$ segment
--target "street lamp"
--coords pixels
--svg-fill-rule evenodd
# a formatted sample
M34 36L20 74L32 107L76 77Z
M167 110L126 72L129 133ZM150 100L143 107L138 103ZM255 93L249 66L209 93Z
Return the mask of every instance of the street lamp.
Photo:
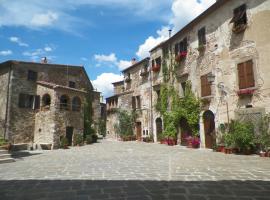
M213 83L215 80L215 76L211 71L208 75L207 73L207 79L209 83Z

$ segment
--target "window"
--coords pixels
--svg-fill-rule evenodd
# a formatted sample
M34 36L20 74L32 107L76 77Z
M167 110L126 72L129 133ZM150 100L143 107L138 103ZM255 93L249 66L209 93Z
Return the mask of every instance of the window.
M136 97L132 97L132 109L135 110L136 108Z
M230 23L234 23L234 27L237 27L242 25L246 25L247 23L246 7L246 4L244 4L239 7L235 9L234 10L234 16L230 22Z
M255 87L255 83L253 67L253 61L251 60L248 61L243 63L238 64L238 73L239 85L239 89L244 89L248 88Z
M75 88L76 85L75 82L71 81L69 81L69 87L71 88Z
M198 36L199 46L202 46L206 44L206 30L204 26L203 28L201 28L198 32Z
M66 95L62 95L60 98L60 110L69 110L68 105L69 107L69 97Z
M137 96L136 99L137 105L137 109L141 109L141 100L140 96Z
M180 53L187 52L187 45L188 47L187 42L187 38L184 38L182 41L176 44L175 45L175 56L176 56Z
M157 66L161 66L161 57L157 57L159 58L155 59L155 62Z
M28 80L31 81L36 81L37 79L37 72L30 70L28 70Z
M79 97L74 97L72 101L72 111L76 111L79 112L81 109L81 101Z
M22 108L39 109L40 107L40 96L31 95L27 94L19 94L19 107Z
M207 77L207 75L203 75L205 76L201 76L201 97L203 97L210 96L211 94L211 85L208 80Z
M49 94L45 94L42 98L42 106L45 107L50 107L51 102L51 98Z

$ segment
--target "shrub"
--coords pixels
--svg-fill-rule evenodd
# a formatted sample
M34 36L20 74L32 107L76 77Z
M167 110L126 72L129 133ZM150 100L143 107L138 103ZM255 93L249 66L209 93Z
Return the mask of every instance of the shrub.
M8 142L2 137L0 137L0 146L2 146L8 144Z
M68 139L66 137L62 137L60 140L60 147L63 148L67 148L68 146Z
M90 144L93 143L92 135L87 135L85 139L86 143L86 144Z
M232 121L229 128L229 134L232 134L231 139L233 144L235 144L235 147L239 148L242 151L246 150L251 149L255 146L255 141L254 126L251 122L242 123L238 121Z
M74 142L73 142L75 146L78 145L82 145L83 143L83 136L80 134L76 134L75 136L74 134L74 140L73 138Z
M95 143L97 142L98 138L99 137L95 134L93 134L92 137L92 142Z

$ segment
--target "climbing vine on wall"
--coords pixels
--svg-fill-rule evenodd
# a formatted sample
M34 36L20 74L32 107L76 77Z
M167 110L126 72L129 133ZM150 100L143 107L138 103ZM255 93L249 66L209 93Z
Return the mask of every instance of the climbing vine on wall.
M200 105L200 101L195 95L192 91L191 81L189 81L186 85L185 93L183 98L180 98L176 90L172 86L168 86L166 83L161 86L160 94L160 98L156 105L156 109L160 112L163 117L164 121L164 136L169 137L176 137L177 132L176 128L182 118L186 119L194 135L197 135L199 130L199 125Z

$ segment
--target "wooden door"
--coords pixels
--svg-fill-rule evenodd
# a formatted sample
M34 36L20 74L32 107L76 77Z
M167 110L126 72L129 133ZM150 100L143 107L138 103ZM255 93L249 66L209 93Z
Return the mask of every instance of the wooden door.
M204 121L204 125L205 141L205 147L208 148L213 148L216 142L215 131L215 127L214 114L210 111L206 111L203 116Z
M71 146L72 145L73 131L73 127L66 127L66 137L68 141L68 146Z
M142 127L141 122L137 122L136 125L136 134L137 140L141 141L142 133Z

